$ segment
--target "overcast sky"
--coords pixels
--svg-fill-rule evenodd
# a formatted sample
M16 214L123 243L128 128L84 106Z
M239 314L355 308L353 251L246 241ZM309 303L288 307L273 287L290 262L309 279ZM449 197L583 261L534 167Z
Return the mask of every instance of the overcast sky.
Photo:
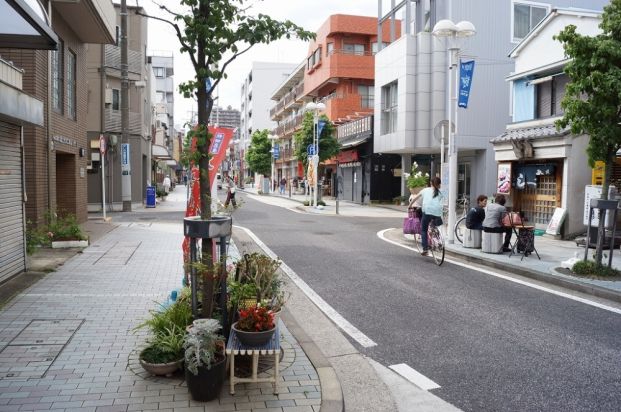
M256 15L260 13L268 15L277 20L288 19L314 33L331 14L351 14L377 17L377 0L249 0L246 4L252 4L249 14ZM222 81L219 88L219 98L216 103L223 107L231 106L240 109L240 96L243 79L248 75L252 61L291 63L298 64L306 57L308 43L290 40L282 40L268 45L256 45L248 52L237 59L227 69L228 79ZM175 85L194 77L194 73L188 58L178 52L179 45L173 28L165 23L149 20L149 50L173 50L175 54ZM196 103L190 99L184 99L178 92L175 96L175 123L182 124L190 118L190 112L196 109ZM161 11L149 0L138 0L138 4L150 13L166 18L165 12ZM164 3L171 8L179 2L175 0L165 0ZM128 0L128 5L135 5L134 1ZM119 4L120 0L113 0ZM390 4L388 0L382 2Z

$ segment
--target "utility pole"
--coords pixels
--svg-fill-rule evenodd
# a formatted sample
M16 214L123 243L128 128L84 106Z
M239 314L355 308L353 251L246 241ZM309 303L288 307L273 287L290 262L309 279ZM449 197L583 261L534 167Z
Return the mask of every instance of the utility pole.
M131 156L129 137L129 88L128 65L128 46L127 31L128 21L127 0L121 0L121 91L121 125L122 135L121 158L121 168L122 174L121 181L122 193L123 211L128 212L132 210L131 201L132 201L131 178L131 166L130 162Z

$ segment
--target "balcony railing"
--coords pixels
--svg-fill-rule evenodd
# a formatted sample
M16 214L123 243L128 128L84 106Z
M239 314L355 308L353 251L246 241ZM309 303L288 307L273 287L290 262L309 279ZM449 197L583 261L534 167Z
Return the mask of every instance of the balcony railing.
M371 115L366 117L348 122L341 125L337 126L337 140L341 140L351 136L355 136L365 132L371 132L373 125L373 115Z
M304 88L304 84L300 83L291 90L291 91L284 95L272 109L270 109L270 118L280 114L284 110L288 108L292 105L297 103L299 99L303 94Z
M120 47L112 45L105 45L105 59L104 66L114 68L120 70L121 68L121 58ZM142 70L145 65L145 61L142 53L132 50L128 50L128 71L139 74L142 73Z

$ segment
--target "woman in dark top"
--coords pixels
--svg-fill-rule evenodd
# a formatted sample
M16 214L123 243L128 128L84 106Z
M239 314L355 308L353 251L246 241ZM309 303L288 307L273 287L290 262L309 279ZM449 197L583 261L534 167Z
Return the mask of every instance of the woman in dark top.
M466 216L466 227L469 229L481 230L483 221L485 217L485 208L487 204L488 197L485 195L479 195L477 198L477 206L470 209Z

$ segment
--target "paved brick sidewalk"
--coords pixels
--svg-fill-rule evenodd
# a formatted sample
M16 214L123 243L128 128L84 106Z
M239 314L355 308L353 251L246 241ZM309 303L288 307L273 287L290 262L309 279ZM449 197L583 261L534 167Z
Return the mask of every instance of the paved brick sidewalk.
M227 381L219 400L208 403L195 402L191 400L181 377L163 378L149 377L137 364L137 350L144 341L146 331L132 331L155 305L155 301L163 301L170 291L178 287L182 279L181 224L151 223L128 223L122 224L17 297L0 312L0 411L52 410L57 411L136 411L143 410L188 411L317 411L321 402L321 390L317 373L293 336L283 327L284 355L281 366L280 395L273 395L271 384L238 384L235 396L229 395Z

